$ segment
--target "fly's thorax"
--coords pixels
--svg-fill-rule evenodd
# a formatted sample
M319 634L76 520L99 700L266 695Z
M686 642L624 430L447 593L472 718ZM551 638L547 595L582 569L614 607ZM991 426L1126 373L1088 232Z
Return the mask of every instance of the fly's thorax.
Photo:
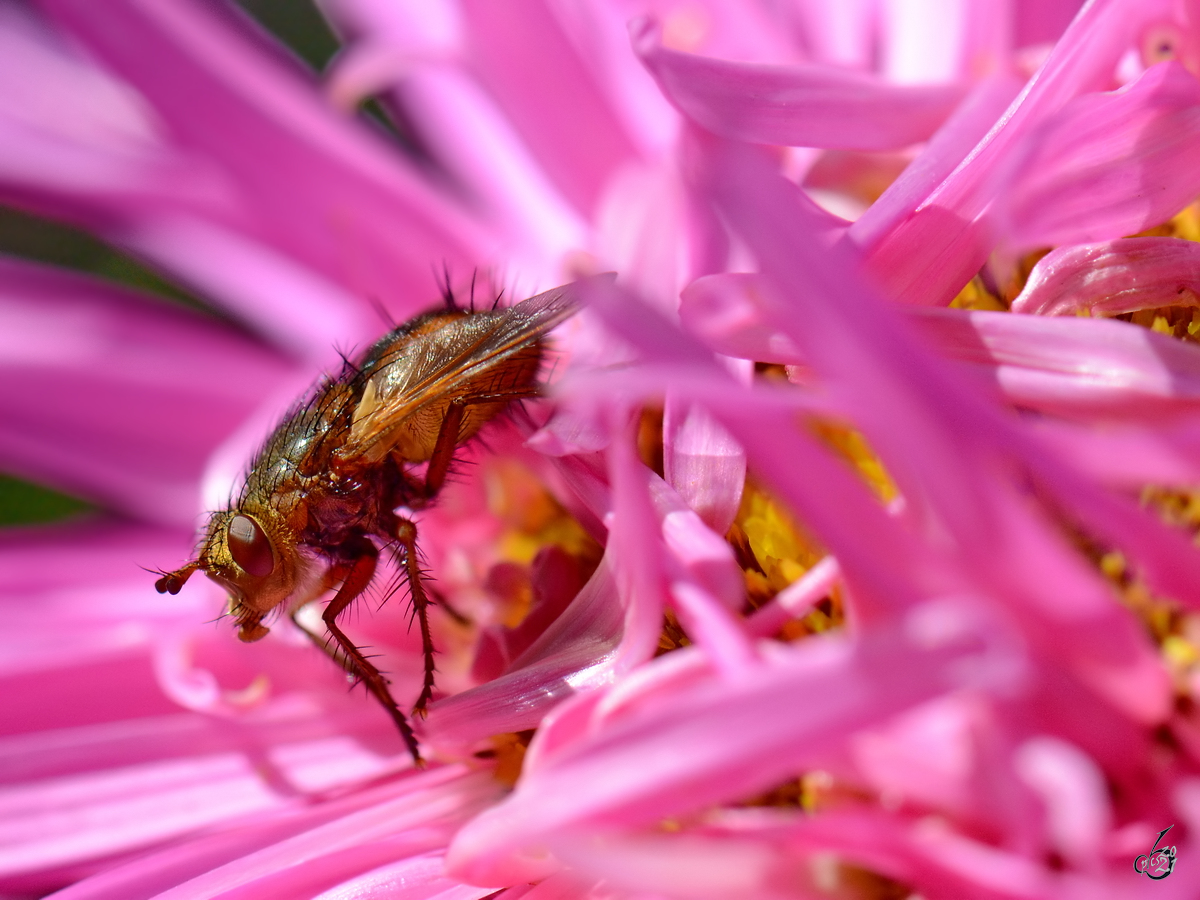
M214 514L210 521L199 565L210 578L229 592L232 611L237 615L243 639L253 640L267 633L257 621L289 598L295 587L301 562L295 542L281 517L269 508L236 508Z

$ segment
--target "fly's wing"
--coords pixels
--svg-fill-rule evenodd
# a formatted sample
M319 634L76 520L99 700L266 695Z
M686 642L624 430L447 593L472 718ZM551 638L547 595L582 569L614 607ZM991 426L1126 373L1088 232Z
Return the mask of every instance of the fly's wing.
M358 458L372 460L383 457L390 449L396 427L423 408L448 401L467 383L486 378L488 371L498 366L578 311L578 289L586 283L613 277L606 275L562 286L530 298L507 309L479 313L453 319L453 326L398 339L396 351L385 358L369 380L353 419L350 434L342 452L348 460Z

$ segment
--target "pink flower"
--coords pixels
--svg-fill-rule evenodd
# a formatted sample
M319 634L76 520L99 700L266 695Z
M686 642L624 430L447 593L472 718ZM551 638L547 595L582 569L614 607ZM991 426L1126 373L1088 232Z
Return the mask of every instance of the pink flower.
M1162 226L1200 193L1192 147L1200 114L1200 7L1172 0L1040 4L807 2L767 7L662 3L321 3L344 45L319 84L236 10L188 0L46 0L37 12L8 7L0 24L0 190L9 204L89 230L205 298L224 319L166 305L133 291L15 259L2 265L4 469L88 497L103 513L0 537L5 590L0 886L15 896L66 887L63 898L228 897L1120 897L1144 884L1131 864L1168 824L1185 867L1200 827L1200 561L1192 542L1199 445L1194 255L1187 215ZM237 646L212 584L162 599L136 567L184 559L199 511L220 501L278 413L345 349L384 331L372 306L403 319L429 304L442 266L461 282L474 268L522 293L612 268L619 280L572 287L587 308L556 332L555 397L497 424L467 456L477 466L419 520L426 561L451 610L436 621L441 691L419 733L433 764L418 772L386 717L283 622L261 644ZM348 623L408 698L420 689L420 647L395 600ZM350 111L373 95L404 135L391 145Z

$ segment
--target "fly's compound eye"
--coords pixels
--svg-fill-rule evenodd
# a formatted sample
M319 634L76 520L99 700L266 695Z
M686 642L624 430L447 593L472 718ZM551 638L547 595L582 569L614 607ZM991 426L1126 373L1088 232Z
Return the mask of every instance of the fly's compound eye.
M230 520L227 530L227 540L230 553L237 565L250 575L261 578L271 574L274 568L274 561L270 542L257 522L248 516L236 515Z

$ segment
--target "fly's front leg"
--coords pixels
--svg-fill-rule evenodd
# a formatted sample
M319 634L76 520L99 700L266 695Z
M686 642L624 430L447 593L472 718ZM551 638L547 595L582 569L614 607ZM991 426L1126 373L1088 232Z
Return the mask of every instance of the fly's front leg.
M420 767L424 765L411 727L389 692L386 679L341 629L336 620L337 616L366 589L374 575L379 551L366 539L354 548L361 553L348 566L341 586L322 614L322 618L337 647L330 647L326 639L311 632L293 614L293 619L307 635L351 675L361 681L383 706L392 718L416 764Z
M413 714L424 718L427 713L427 706L432 697L435 670L434 659L434 650L428 618L429 599L424 587L417 554L417 531L415 523L408 519L400 517L397 522L396 537L404 549L404 572L409 585L411 600L420 629L424 659L424 683L420 694L413 709Z

